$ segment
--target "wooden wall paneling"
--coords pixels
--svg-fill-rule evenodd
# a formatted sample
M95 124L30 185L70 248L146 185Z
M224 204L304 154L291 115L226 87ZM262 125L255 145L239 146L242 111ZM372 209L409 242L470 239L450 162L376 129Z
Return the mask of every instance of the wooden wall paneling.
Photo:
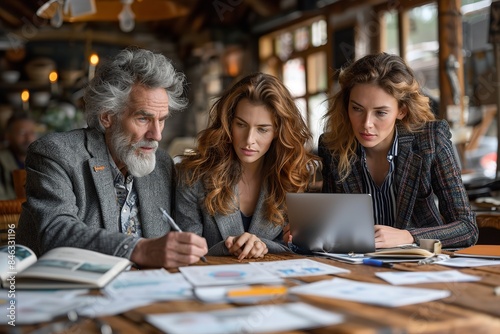
M446 70L447 63L452 55L458 63L458 70L455 71L458 78L458 83L460 91L460 100L458 104L462 111L460 117L460 125L464 125L463 108L464 82L463 59L462 51L463 43L461 9L461 0L438 0L439 40L439 70L440 92L440 118L444 119L448 119L447 114L447 110L448 106L456 105L453 98L453 88Z

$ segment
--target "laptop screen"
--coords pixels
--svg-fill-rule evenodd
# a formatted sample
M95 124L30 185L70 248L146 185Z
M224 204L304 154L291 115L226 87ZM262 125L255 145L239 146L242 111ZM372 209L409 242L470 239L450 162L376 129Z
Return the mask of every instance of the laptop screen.
M372 197L368 194L320 193L288 193L286 198L290 228L294 244L303 249L314 251L323 251L331 253L365 253L375 251L374 230L374 222L372 202Z

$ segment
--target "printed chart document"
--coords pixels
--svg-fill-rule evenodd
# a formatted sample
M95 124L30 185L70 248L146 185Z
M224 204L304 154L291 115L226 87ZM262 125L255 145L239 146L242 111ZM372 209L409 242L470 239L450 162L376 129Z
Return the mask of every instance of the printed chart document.
M153 301L166 300L171 300L188 299L193 297L193 290L191 285L184 277L181 273L171 274L164 269L159 269L155 270L145 270L127 271L120 274L104 288L104 293L113 298L134 299L144 299Z
M393 286L384 284L366 283L340 278L333 278L335 279L321 281L300 286L296 286L289 289L290 293L313 295L322 297L333 298L390 307L397 307L431 301L444 298L450 296L450 292L446 290L441 290Z
M128 259L108 255L84 249L65 247L56 248L49 251L38 259L30 249L24 246L18 245L0 247L0 274L3 287L7 287L11 284L15 284L16 289L55 289L78 288L102 288L117 275L128 267L131 263Z
M228 265L194 266L186 267L180 267L179 270L189 282L195 286L213 286L220 285L243 284L272 283L282 283L283 279L261 268L247 264L230 264Z
M446 271L410 272L377 272L375 275L394 285L413 284L427 283L444 282L469 282L481 280L481 277L465 274L455 270L444 270Z
M309 259L294 259L292 260L273 261L265 262L251 262L250 265L256 266L276 275L282 277L316 276L321 275L336 274L349 273L349 270L333 266Z
M323 327L337 324L343 321L342 315L328 311L303 303L291 303L289 304L275 304L243 307L199 313L195 312L178 313L147 315L146 320L162 331L172 334L199 334L252 333L287 331Z

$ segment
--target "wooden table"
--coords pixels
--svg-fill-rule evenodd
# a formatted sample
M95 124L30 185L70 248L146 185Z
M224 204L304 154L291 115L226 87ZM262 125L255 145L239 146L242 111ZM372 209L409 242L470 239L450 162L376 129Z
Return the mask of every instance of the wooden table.
M448 290L452 293L450 297L436 301L395 308L389 308L328 298L307 296L296 296L283 297L266 302L273 304L287 302L293 297L293 301L300 300L328 310L343 314L345 318L344 322L334 326L306 331L310 333L468 333L500 333L500 296L494 294L494 288L500 285L500 265L494 266L460 269L465 273L482 276L482 280L478 282L417 284L412 286ZM194 300L179 301L161 302L138 308L116 316L102 317L113 329L120 333L134 334L161 333L157 329L144 321L146 314L194 311L203 311L237 307L238 305L225 303L215 304L207 304ZM386 283L374 275L376 271L422 271L449 270L450 268L433 264L419 266L414 263L397 264L391 269L349 264L327 259L313 258L318 261L348 269L351 273L336 276L365 282ZM71 328L67 333L99 333L94 322L87 320ZM199 263L199 265L224 264L238 263L233 257L207 257L208 263ZM302 256L290 254L268 254L262 261L271 261L302 258ZM304 283L333 278L329 275L298 278ZM27 333L40 326L25 326L15 333ZM4 333L5 327L0 327L0 332ZM294 331L291 333L306 333L303 331ZM295 285L292 279L288 284Z

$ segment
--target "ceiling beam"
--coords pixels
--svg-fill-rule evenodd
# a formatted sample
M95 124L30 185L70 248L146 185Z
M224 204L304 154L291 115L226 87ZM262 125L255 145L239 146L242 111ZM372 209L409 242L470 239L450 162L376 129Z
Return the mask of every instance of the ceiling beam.
M279 13L280 9L279 4L278 6L277 2L265 0L246 0L247 4L258 14L264 17L274 16L275 15Z

